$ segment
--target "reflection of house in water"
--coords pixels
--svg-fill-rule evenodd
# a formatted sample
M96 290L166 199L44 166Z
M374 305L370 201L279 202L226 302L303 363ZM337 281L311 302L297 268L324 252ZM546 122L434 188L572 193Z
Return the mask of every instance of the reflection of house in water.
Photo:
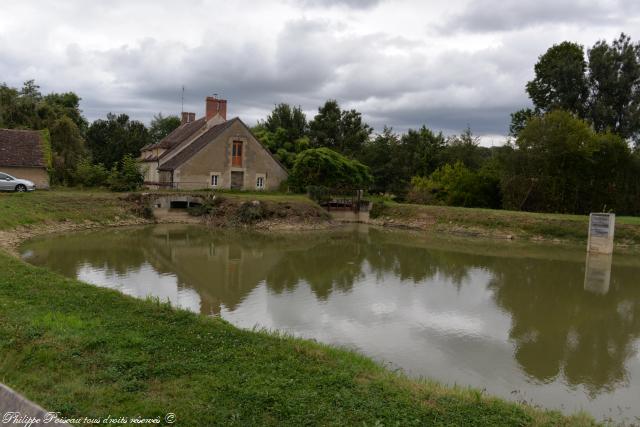
M263 280L284 255L284 251L264 251L259 247L243 244L241 240L216 239L210 235L201 236L189 233L189 228L181 226L154 227L151 244L145 247L146 258L158 272L172 273L176 275L179 287L186 286L197 291L201 299L201 314L219 314L222 306L232 310Z

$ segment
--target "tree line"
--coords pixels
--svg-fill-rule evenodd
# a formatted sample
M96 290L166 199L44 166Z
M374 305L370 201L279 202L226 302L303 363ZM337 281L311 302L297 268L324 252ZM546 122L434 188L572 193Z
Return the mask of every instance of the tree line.
M110 113L103 119L99 119L89 123L80 110L80 97L74 92L42 94L39 87L33 80L29 80L20 88L10 87L6 83L0 84L0 128L42 130L48 130L50 137L52 156L52 164L49 173L52 185L85 186L107 186L115 190L124 191L137 188L142 184L142 177L135 159L139 156L141 147L160 140L180 124L180 119L176 116L155 115L149 126L124 114L117 115Z
M327 100L309 120L300 107L281 103L251 130L256 136L290 172L289 189L302 192L312 187L324 187L329 190L362 189L391 196L397 200L418 203L570 213L610 210L623 214L640 215L640 45L623 34L612 42L600 41L588 50L576 43L564 42L553 46L540 56L534 68L534 78L524 86L533 106L511 114L510 140L501 147L483 147L469 127L457 135L446 136L423 125L400 134L388 126L376 135L356 109L343 109L336 100ZM19 89L0 84L0 128L47 129L50 134L53 159L51 171L52 183L62 185L108 186L118 190L134 189L143 182L135 161L143 146L160 140L180 124L179 117L156 115L149 126L124 114L109 114L104 118L88 123L79 107L80 97L71 92L42 95L34 81L28 81Z
M253 131L282 163L291 169L294 183L367 188L370 192L387 194L399 200L419 203L563 213L585 213L604 210L636 215L640 214L640 44L632 42L626 34L611 42L599 41L588 51L576 43L565 42L552 46L538 60L534 68L535 78L524 86L534 107L518 110L511 115L510 138L503 147L482 147L469 127L458 135L446 136L424 126L399 134L387 126L376 136L358 111L341 109L335 100L327 101L309 122L300 108L280 103ZM348 167L347 161L356 161L368 168L370 174L353 173L354 179L343 178L340 182L319 182L317 176L337 176ZM317 165L309 162L309 151L321 148L336 151L342 156L329 162L326 153L313 153L324 170L319 174Z

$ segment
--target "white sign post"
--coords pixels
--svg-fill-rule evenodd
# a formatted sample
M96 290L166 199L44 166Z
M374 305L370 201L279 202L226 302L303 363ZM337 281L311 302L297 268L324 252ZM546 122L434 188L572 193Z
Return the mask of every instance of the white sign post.
M615 214L607 213L590 213L588 247L587 249L589 253L611 254L613 252L614 242Z

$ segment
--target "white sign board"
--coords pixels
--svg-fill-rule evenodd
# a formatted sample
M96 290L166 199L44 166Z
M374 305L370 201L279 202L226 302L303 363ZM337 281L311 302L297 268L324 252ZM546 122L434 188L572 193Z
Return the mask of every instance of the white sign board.
M588 252L593 253L611 254L613 252L615 221L615 214L607 213L591 213L590 216L589 227Z

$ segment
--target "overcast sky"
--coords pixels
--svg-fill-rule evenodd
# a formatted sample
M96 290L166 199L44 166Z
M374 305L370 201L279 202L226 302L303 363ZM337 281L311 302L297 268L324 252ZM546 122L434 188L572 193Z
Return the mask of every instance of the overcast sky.
M450 0L444 1L378 0L324 0L242 1L174 0L36 1L0 2L0 81L16 87L26 80L35 79L44 92L73 90L83 98L81 108L90 120L106 116L106 112L124 112L147 123L154 113L177 114L181 108L181 86L185 86L185 110L203 114L205 96L216 93L229 100L229 116L239 116L249 124L264 116L280 101L303 106L310 119L324 100L334 97L345 108L357 108L378 131L386 124L399 131L423 125L448 133L458 133L468 125L488 144L501 142L507 131L510 112L530 104L523 87L532 76L537 57L553 44L569 39L590 46L599 39L611 40L624 31L635 40L640 39L640 3L636 0L536 0Z

